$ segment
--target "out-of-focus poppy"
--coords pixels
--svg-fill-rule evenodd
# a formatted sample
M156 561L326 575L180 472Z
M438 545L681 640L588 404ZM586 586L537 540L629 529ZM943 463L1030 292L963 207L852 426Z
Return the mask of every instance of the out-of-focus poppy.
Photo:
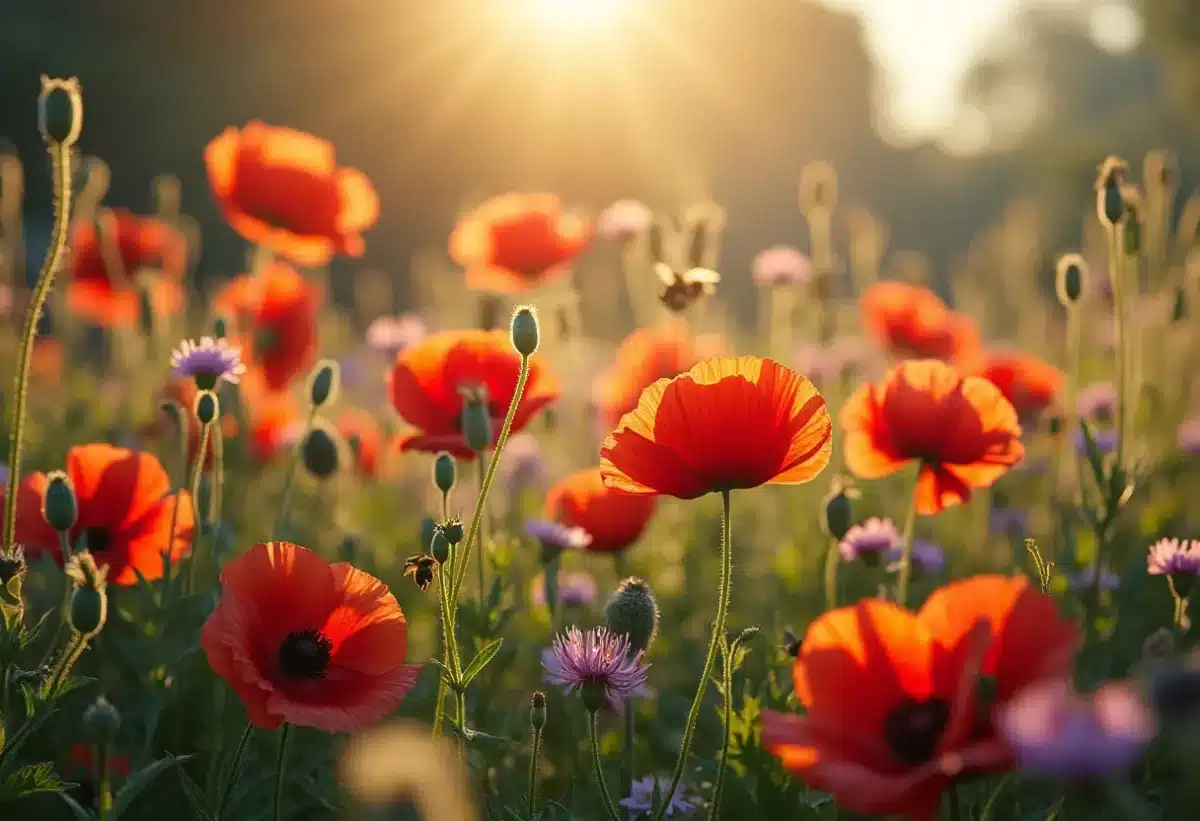
M921 286L897 281L881 281L870 286L860 297L860 309L865 327L880 345L900 355L921 358L951 359L971 352L979 346L979 332L969 317L950 311L935 293Z
M505 331L466 330L438 332L400 353L389 376L392 403L399 415L418 430L405 436L402 449L434 452L446 450L461 458L474 458L462 435L463 391L483 390L486 394L494 441L499 435L516 387L521 361ZM514 417L512 432L519 431L541 410L559 397L559 383L548 373L543 359L535 355L530 357L527 383Z
M355 463L361 475L371 477L376 475L383 445L383 438L378 424L371 414L360 409L349 409L337 414L334 425L348 445L355 458Z
M831 451L831 420L823 398L808 378L770 359L747 356L709 358L674 379L660 379L643 392L636 409L626 414L601 446L601 470L607 487L631 494L663 494L691 500L712 491L755 487L764 484L798 484L815 478L829 462Z
M695 364L697 357L693 342L682 324L672 323L664 326L640 329L629 335L618 349L612 366L596 385L595 400L603 421L609 427L615 426L623 415L635 409L643 390L660 378L671 378L689 369Z
M972 488L987 487L1022 459L1021 429L1015 409L992 382L978 377L961 377L955 369L937 360L913 360L894 366L879 383L864 385L847 400L839 418L845 431L845 459L847 468L859 478L872 479L890 475L912 460L920 460L921 468L915 492L916 511L928 516L968 500Z
M221 574L222 592L218 605L201 630L201 644L214 671L238 693L254 726L271 729L285 722L332 732L356 732L379 721L399 705L415 683L421 667L404 663L407 650L407 620L386 584L345 562L330 564L309 549L285 542L259 544L226 565Z
M95 758L92 746L80 742L76 742L71 745L70 756L70 763L89 777L96 776ZM131 771L131 763L129 757L110 753L108 759L108 766L111 772L122 778L127 778Z
M606 552L621 551L633 544L641 535L654 513L657 501L651 496L636 496L618 492L606 487L599 468L589 468L569 475L550 488L544 502L544 516L569 527L582 528L591 538L587 550Z
M228 282L213 300L216 309L233 317L242 336L237 342L248 366L260 368L269 388L276 391L286 388L293 378L307 370L314 362L317 349L317 314L322 298L321 289L310 283L292 267L281 263L270 263L255 273L242 275Z
M488 200L462 217L452 232L449 242L449 251L452 258L466 269L467 283L470 288L505 294L521 293L550 282L568 271L570 263L585 249L593 234L588 221L566 211L558 197L550 194L509 193Z
M47 382L57 382L60 377L65 356L62 344L55 338L39 338L35 342L32 354L30 368L32 377Z
M73 312L98 325L109 327L128 327L136 324L142 315L144 300L140 288L147 289L148 303L156 315L176 314L182 307L184 295L180 280L183 276L187 258L187 243L182 234L160 219L135 215L127 210L106 210L99 211L95 220L76 220L71 227L70 281L67 286L67 306ZM143 270L149 273L144 279L137 278Z
M245 404L250 449L254 458L261 462L270 462L298 441L302 433L304 424L302 412L298 402L292 394L284 392L272 392L263 387L261 378L252 370L248 375L250 379L242 379L242 400Z
M1031 419L1053 405L1065 380L1064 373L1030 353L997 351L968 357L960 362L958 366L962 372L983 377L996 385L1014 407L1022 419Z
M209 143L204 152L209 182L218 206L231 226L247 241L267 248L301 266L324 266L336 253L360 257L366 247L361 233L377 222L379 210L378 196L368 177L357 169L338 166L333 145L323 139L297 130L251 122L241 129L229 128Z
M796 697L806 710L804 717L767 711L763 714L763 742L792 773L814 788L830 792L842 807L861 813L880 816L901 815L913 821L929 821L936 816L942 792L960 777L1009 769L1013 764L1012 751L994 730L992 707L1000 708L1027 684L1069 673L1078 638L1075 626L1059 617L1053 600L1033 589L1025 579L983 576L950 584L933 594L917 614L876 598L825 613L809 627L793 667ZM978 681L989 676L997 683L994 697L978 692Z
M108 581L120 585L137 585L138 574L150 581L161 578L163 571L163 553L169 551L173 562L187 553L193 540L194 520L190 494L180 490L178 506L166 471L154 455L98 443L72 447L68 453L66 472L76 495L78 509L77 522L67 536L73 547L84 537L98 564L109 566ZM47 524L42 514L43 498L48 482L47 474L35 473L24 478L18 495L16 538L34 556L48 554L61 564L63 559L57 532ZM174 539L170 533L173 516L175 527Z

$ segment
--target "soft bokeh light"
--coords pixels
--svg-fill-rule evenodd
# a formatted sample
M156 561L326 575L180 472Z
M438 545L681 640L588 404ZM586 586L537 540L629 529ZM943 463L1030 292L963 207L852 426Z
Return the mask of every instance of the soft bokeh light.
M508 0L505 4L513 9L514 13L526 16L537 25L555 34L570 32L586 34L593 34L599 29L608 29L619 24L623 16L633 5L631 0Z

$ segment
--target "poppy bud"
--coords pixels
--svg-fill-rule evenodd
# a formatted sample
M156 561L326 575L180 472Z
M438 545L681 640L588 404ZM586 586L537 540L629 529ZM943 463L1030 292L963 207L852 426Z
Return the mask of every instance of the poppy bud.
M536 315L531 306L522 306L517 309L512 318L510 334L513 346L523 357L532 356L538 348L539 342L539 330Z
M200 391L196 398L194 411L197 418L202 424L206 426L213 423L219 415L219 401L215 393L208 391Z
M659 621L659 611L651 589L646 581L636 578L627 578L621 582L606 604L604 611L606 628L615 635L627 635L629 639L629 651L631 655L647 650L655 638Z
M1096 184L1098 217L1102 223L1109 227L1117 225L1126 213L1122 188L1127 174L1127 164L1119 158L1111 156L1101 165Z
M121 727L121 716L117 709L104 697L100 696L96 701L85 710L82 719L83 740L96 744L105 744L114 741Z
M70 624L75 631L85 637L93 636L103 628L107 617L107 608L106 579L107 567L98 567L89 551L85 550L74 555L66 568L66 574L73 580L75 587L70 599Z
M338 444L331 431L322 426L314 426L307 434L302 444L301 453L304 465L310 474L319 479L326 479L334 475L339 469L340 456Z
M421 522L419 531L420 547L423 550L429 549L437 526L432 517L424 517Z
M450 555L451 547L441 526L437 526L434 530L430 546L430 552L433 557L440 565L444 565L448 560Z
M310 402L315 409L335 400L340 385L340 369L338 363L332 360L326 359L320 361L313 372L309 385Z
M456 478L456 464L452 455L444 451L437 454L435 458L433 475L435 484L443 494L449 493L455 484Z
M455 519L451 519L441 523L441 528L448 542L451 546L455 546L463 541L465 537L465 530L462 521Z
M23 546L17 545L6 549L0 549L0 587L7 587L12 580L25 575L27 571L27 564Z
M1078 302L1085 295L1088 279L1088 267L1082 256L1076 253L1069 253L1061 256L1058 261L1056 271L1056 290L1059 301L1066 308Z
M585 708L591 713L596 713L606 705L606 694L604 685L598 681L589 679L581 686L579 691Z
M836 170L832 165L826 162L816 162L806 165L801 172L799 186L799 197L802 210L806 213L817 211L832 211L836 206L838 195L838 182Z
M72 485L67 475L61 471L55 471L47 476L48 481L43 499L43 518L56 531L60 533L68 532L76 524L78 516L78 505Z
M81 132L83 116L81 89L77 78L64 79L47 77L44 74L41 78L41 91L38 99L39 109L39 127L43 140L49 145L73 146L77 141Z
M531 727L536 731L540 731L544 728L547 716L546 709L546 697L544 693L540 691L535 691L532 697L530 720Z
M213 334L216 339L223 339L227 337L228 333L228 321L226 317L222 316L218 316L214 321Z
M823 502L822 526L826 534L831 538L840 542L845 536L854 523L853 514L853 499L858 497L857 491L846 483L840 476L835 478L829 494Z
M477 453L481 453L491 446L493 441L493 430L486 399L478 394L472 394L465 399L462 412L462 433L466 444L469 449Z
M361 553L361 540L356 536L352 534L347 534L343 538L339 546L338 554L341 560L352 564L356 563Z

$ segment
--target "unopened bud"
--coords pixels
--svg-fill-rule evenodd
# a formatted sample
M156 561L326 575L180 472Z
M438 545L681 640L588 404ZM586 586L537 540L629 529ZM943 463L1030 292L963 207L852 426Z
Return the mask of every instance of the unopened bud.
M477 393L473 393L465 398L462 411L462 433L466 444L469 449L477 453L482 453L493 444L493 429L486 398L481 396Z
M450 453L444 451L437 454L434 463L433 475L435 484L443 494L449 493L456 482L456 466L454 458Z
M435 531L437 526L433 518L427 516L422 519L420 525L419 537L420 543L419 547L423 551L429 550L434 536Z
M1088 280L1088 267L1082 256L1076 253L1069 253L1061 256L1058 261L1056 271L1056 290L1059 301L1065 308L1077 303L1082 299L1086 292Z
M340 461L339 446L332 431L322 425L316 425L307 433L301 447L302 460L307 472L319 479L327 479L338 472Z
M455 546L462 542L465 537L465 530L463 522L457 519L451 519L441 523L441 528L447 540L451 546Z
M68 532L76 524L78 517L78 506L76 496L69 478L63 471L55 471L47 476L47 484L43 499L43 518L56 531L60 533Z
M106 581L107 567L98 567L89 551L83 550L74 555L68 565L65 572L74 582L75 588L72 593L70 603L70 624L75 631L85 637L93 636L103 628L107 617L107 604Z
M430 547L430 553L439 565L443 565L448 561L451 550L451 546L442 528L439 526L434 529Z
M816 162L806 165L801 171L799 187L799 197L802 210L806 213L821 211L830 212L836 207L838 196L838 180L836 170L832 165L826 162Z
M533 309L529 306L522 306L517 309L512 318L510 334L513 346L523 357L530 357L537 351L539 344L539 331L537 319Z
M121 726L121 716L117 709L104 697L100 696L96 701L85 710L82 719L83 739L95 744L110 743L115 740Z
M337 362L325 358L319 362L315 368L309 384L309 393L312 406L318 408L335 400L340 384L340 368Z
M854 523L853 500L858 497L858 491L840 477L835 477L830 492L826 497L823 503L821 525L826 534L832 539L840 542L845 536Z
M219 415L219 401L215 393L211 391L200 391L197 395L195 402L194 411L197 418L202 424L206 426L213 423Z
M536 731L540 731L545 727L547 717L546 706L547 703L545 694L540 691L535 691L532 697L531 703L530 722L532 728Z
M636 578L627 578L621 582L606 604L604 609L605 623L609 631L617 636L626 635L629 640L629 651L631 655L648 650L656 635L659 622L659 611L650 586L646 581Z
M1097 203L1098 216L1102 223L1110 227L1117 225L1125 214L1125 204L1122 188L1125 183L1128 168L1126 163L1119 158L1111 156L1101 165L1096 183Z
M214 321L213 334L216 339L225 339L228 335L228 319L223 316L218 316Z
M42 75L41 80L41 91L38 99L39 109L39 127L43 140L49 145L73 146L81 134L83 116L83 106L80 86L77 78L61 79Z

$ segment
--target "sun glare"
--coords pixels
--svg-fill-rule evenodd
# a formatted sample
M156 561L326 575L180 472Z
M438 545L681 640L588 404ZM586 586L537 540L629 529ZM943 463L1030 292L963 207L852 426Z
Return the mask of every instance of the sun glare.
M523 0L524 11L539 24L548 28L559 29L592 30L615 25L631 4L631 0Z

